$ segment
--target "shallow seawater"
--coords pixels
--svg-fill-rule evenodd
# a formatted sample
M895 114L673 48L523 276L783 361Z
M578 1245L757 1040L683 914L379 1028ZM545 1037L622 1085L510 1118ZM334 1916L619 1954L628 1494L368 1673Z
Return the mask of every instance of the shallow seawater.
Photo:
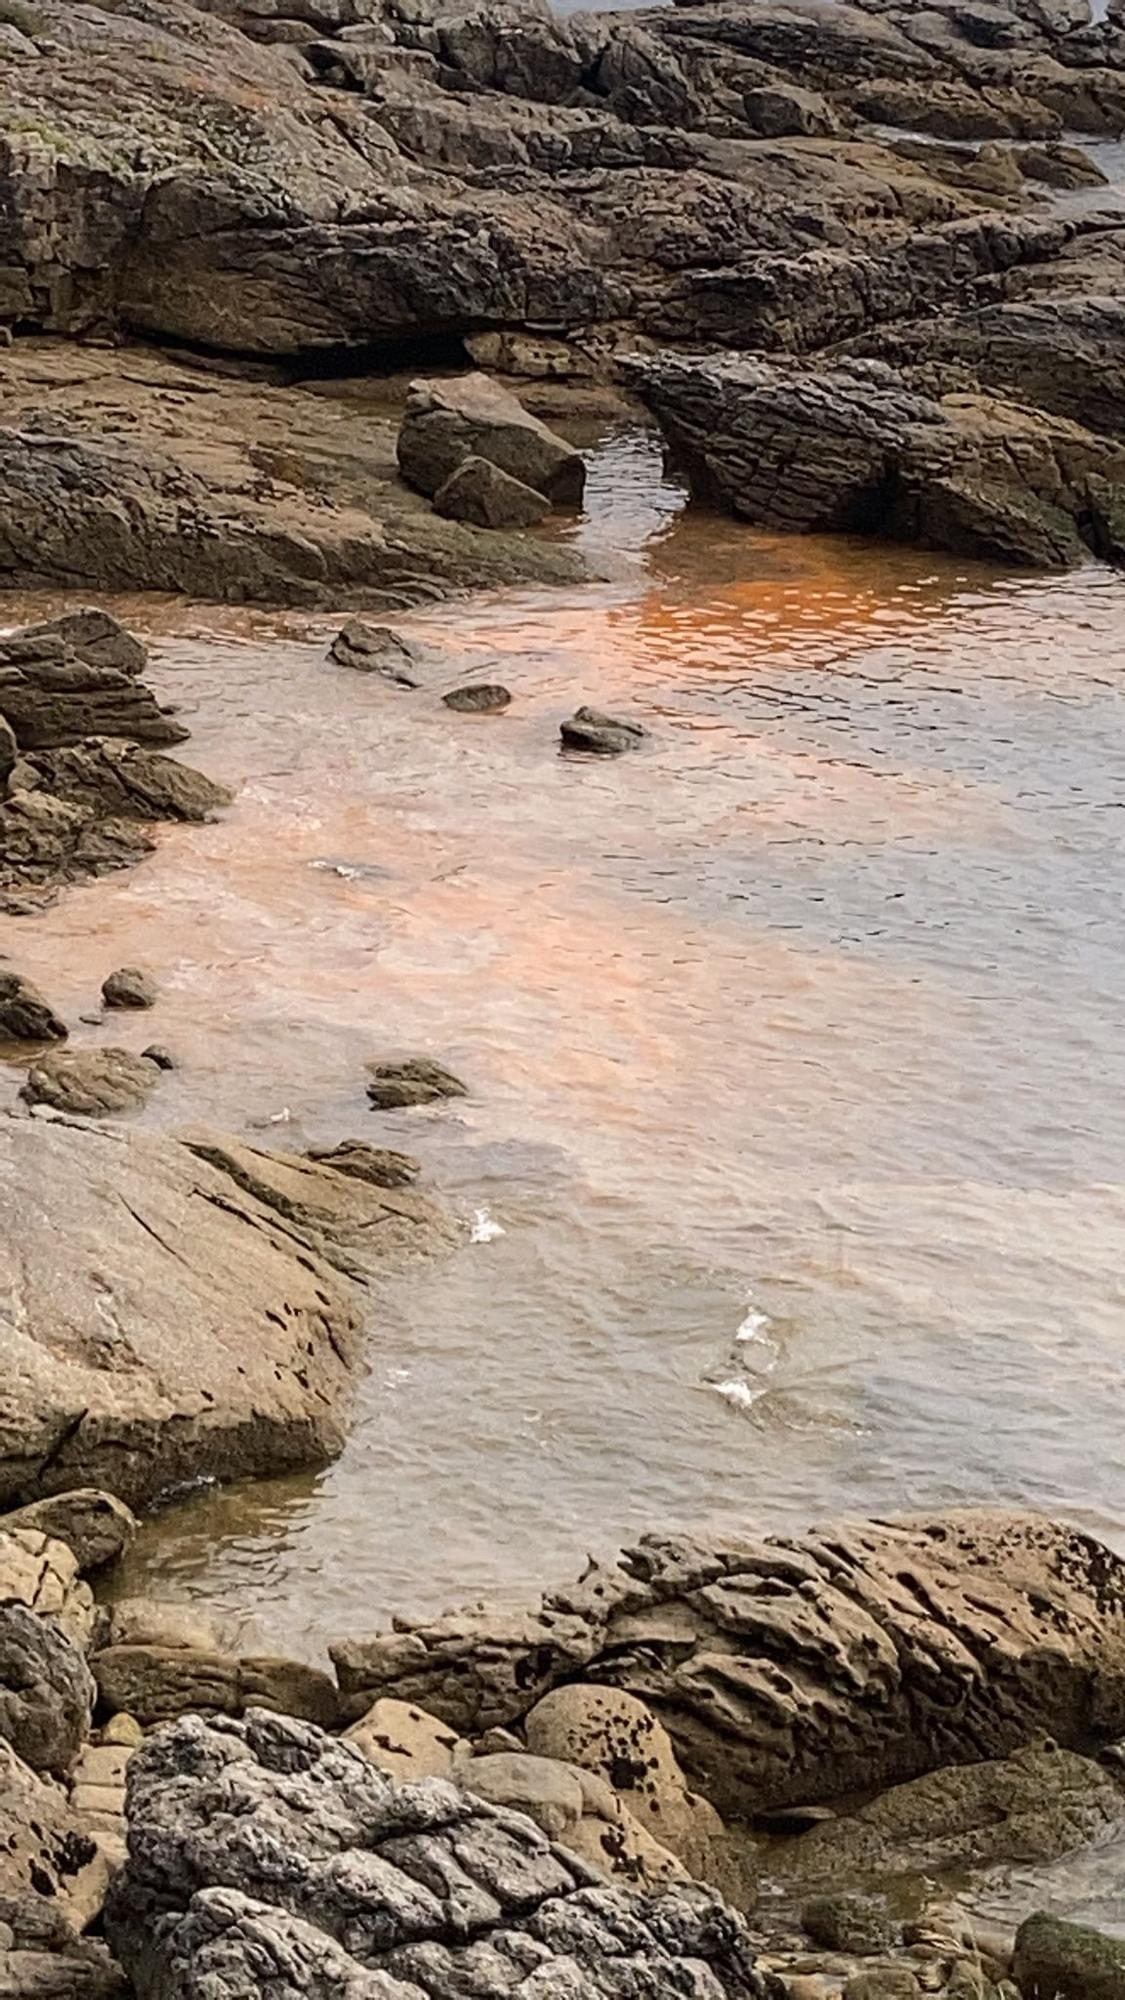
M155 682L191 725L187 756L238 791L221 825L166 831L146 866L72 891L42 917L11 926L7 946L76 1020L115 964L149 964L163 988L158 1011L75 1037L170 1044L182 1062L143 1115L152 1125L204 1120L290 1147L351 1134L414 1150L465 1221L463 1249L372 1294L369 1371L345 1454L323 1475L198 1496L147 1525L122 1587L206 1600L274 1648L318 1656L328 1638L479 1595L519 1601L650 1527L802 1526L831 1515L993 1499L1057 1509L1125 1548L1125 1037L1125 583L1101 567L1043 580L856 542L770 538L684 508L647 433L622 429L597 447L581 540L616 571L613 583L461 601L400 623L436 649L435 690L486 675L514 691L504 716L472 717L325 662L334 621L134 602L125 609L152 638ZM412 1051L435 1054L467 1078L473 1095L449 1107L379 1116L365 1106L364 1061ZM609 763L559 755L557 721L583 700L640 717L652 734L639 753Z

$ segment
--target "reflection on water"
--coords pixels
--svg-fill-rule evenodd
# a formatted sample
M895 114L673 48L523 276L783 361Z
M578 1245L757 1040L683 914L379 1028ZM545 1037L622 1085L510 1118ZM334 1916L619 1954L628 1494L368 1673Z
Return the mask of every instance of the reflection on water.
M594 466L584 539L634 552L625 580L564 593L475 599L406 622L437 651L436 688L484 670L514 690L507 714L479 719L325 663L329 621L131 606L155 635L156 681L191 722L196 760L239 792L221 826L169 831L141 870L72 892L11 945L74 1021L115 963L149 963L163 987L159 1013L104 1030L113 1040L168 1042L183 1061L142 1116L167 1126L201 1118L297 1144L352 1134L414 1149L466 1220L463 1251L373 1298L369 1374L345 1456L323 1476L198 1498L148 1527L124 1585L208 1598L275 1645L316 1654L328 1636L480 1593L516 1598L646 1527L691 1522L797 1524L834 1512L999 1498L1058 1508L1125 1544L1121 1339L1125 1262L1125 1060L1118 1021L1125 952L1123 602L1121 581L1099 568L1047 581L994 573L914 551L774 539L680 509L644 434L610 437ZM363 1061L404 1050L434 1052L470 1080L473 1096L446 1109L375 1117L364 1105ZM556 722L581 699L641 716L653 732L643 752L607 765L557 755Z

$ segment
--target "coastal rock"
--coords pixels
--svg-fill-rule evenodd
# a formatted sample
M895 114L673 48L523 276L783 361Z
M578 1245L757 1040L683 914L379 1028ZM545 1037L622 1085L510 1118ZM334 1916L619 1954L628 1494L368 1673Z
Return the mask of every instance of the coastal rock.
M111 614L97 607L63 614L56 618L21 628L21 637L30 640L51 636L56 637L74 654L92 666L109 669L134 677L143 673L149 661L145 646Z
M225 1651L224 1635L217 1620L191 1604L140 1597L116 1598L103 1609L98 1649L129 1647L191 1648L203 1652Z
M90 735L119 737L163 746L183 741L189 732L162 711L150 689L133 675L112 667L92 665L52 632L36 636L23 632L0 639L0 706L22 750L50 749L78 742Z
M491 714L500 712L510 705L512 698L509 690L499 684L489 683L473 683L449 691L442 697L444 705L457 712L466 713Z
M307 1148L307 1157L319 1165L378 1187L395 1188L406 1186L417 1180L421 1171L420 1163L414 1157L394 1149L374 1147L360 1140L346 1139L327 1146Z
M101 1117L141 1107L160 1078L157 1067L142 1057L122 1048L104 1048L57 1051L45 1056L31 1067L19 1094L30 1106L45 1105L73 1116Z
M430 1058L420 1057L397 1062L384 1062L367 1065L371 1079L367 1085L367 1094L375 1109L389 1109L421 1104L468 1095L467 1087L445 1066Z
M342 1443L342 1417L359 1351L355 1307L335 1275L278 1216L178 1142L164 1137L43 1119L0 1121L0 1178L6 1189L5 1231L0 1246L0 1294L13 1303L0 1322L0 1503L97 1484L135 1506L185 1482L258 1475L326 1461ZM66 1217L66 1258L59 1256L59 1216Z
M815 1943L833 1952L858 1956L876 1955L901 1942L901 1926L895 1926L885 1902L847 1891L814 1897L801 1910L801 1924L807 1936Z
M369 625L358 619L352 619L334 637L328 656L338 664L363 672L373 673L405 688L415 688L421 685L418 651L390 627Z
M670 1849L696 1878L714 1880L726 1834L715 1808L689 1790L665 1729L643 1702L624 1690L579 1684L549 1692L526 1716L524 1731L529 1750L580 1767L602 1779L638 1823L666 1849Z
M101 987L102 999L108 1009L148 1009L156 1004L157 990L155 982L150 974L137 967L122 967L109 974Z
M695 361L666 357L632 365L631 373L697 491L755 524L776 529L875 533L1031 567L1055 568L1082 559L1104 534L1098 523L1114 513L1125 490L1125 447L1069 422L985 395L949 394L936 401L881 361L849 360L819 367L751 359Z
M66 1039L68 1031L66 1025L34 983L23 975L0 968L0 1040L25 1040L36 1042Z
M14 732L4 716L0 713L0 795L18 759L19 749Z
M589 1864L598 1874L623 1883L635 1890L653 1892L687 1876L677 1857L642 1827L604 1780L573 1766L523 1752L499 1752L473 1758L458 1770L458 1781L473 1795L501 1807L526 1813L549 1837Z
M854 1813L842 1814L798 1838L788 1865L805 1880L847 1881L960 1871L1009 1863L1046 1862L1102 1839L1125 1825L1125 1794L1096 1762L1070 1751L1032 1746L1011 1757L935 1771L884 1792Z
M517 529L533 525L551 513L551 503L545 496L483 457L469 456L462 461L434 493L433 504L439 514L488 529Z
M221 1170L239 1188L276 1215L327 1260L350 1272L361 1270L364 1259L387 1265L456 1241L455 1227L446 1212L427 1195L374 1179L371 1173L342 1172L333 1161L271 1151L217 1134L193 1131L182 1134L184 1144L199 1158Z
M421 381L413 383L398 437L398 460L403 477L421 492L433 497L468 459L482 459L558 507L576 507L581 504L586 472L581 454L528 412L512 393L482 374L475 373L445 381Z
M78 1574L84 1576L117 1562L131 1544L137 1531L137 1521L131 1510L116 1497L93 1487L56 1493L0 1516L0 1534L26 1529L65 1544L75 1558Z
M741 1920L715 1897L688 1886L641 1899L590 1881L582 1863L567 1857L527 1818L473 1799L439 1778L397 1788L351 1745L291 1719L254 1713L241 1720L185 1717L150 1739L131 1761L128 1777L129 1862L114 1888L106 1918L110 1940L142 2000L197 2000L208 1980L216 1993L251 1994L263 1964L283 1964L294 1996L350 1992L401 2000L474 1992L497 1996L517 1989L605 1997L635 1990L653 2000L680 2000L688 1992L718 2000L759 2000L764 1993Z
M409 1704L388 1700L376 1702L368 1712L345 1732L345 1737L375 1766L401 1785L428 1777L452 1778L457 1757L468 1754L460 1738L435 1718Z
M0 1737L33 1772L64 1775L73 1765L90 1726L95 1686L82 1654L51 1616L40 1616L17 1601L0 1603Z
M1110 1740L1125 1728L1125 1564L1091 1537L1039 1516L983 1509L908 1516L881 1524L846 1521L808 1537L650 1538L525 1614L475 1611L397 1629L376 1639L342 1641L331 1650L351 1714L388 1695L417 1703L466 1736L517 1723L556 1685L586 1683L624 1688L640 1698L665 1725L686 1778L727 1819L894 1784L945 1766L1008 1756L1044 1731L1068 1747Z
M1125 1940L1040 1912L1028 1918L1017 1933L1013 1973L1023 2000L1122 2000L1125 1995Z
M560 736L564 748L605 756L614 756L636 747L647 733L643 726L632 720L612 717L584 705L560 725Z
M72 1645L82 1650L87 1649L96 1623L96 1611L91 1590L80 1578L78 1560L68 1545L33 1527L22 1525L11 1515L0 1521L0 1604L21 1605L38 1616L51 1619Z
M160 1070L164 1072L171 1072L179 1066L173 1056L165 1045L153 1043L147 1046L141 1053L145 1060L151 1062Z
M134 1644L110 1646L92 1654L90 1663L101 1704L111 1712L124 1711L146 1728L192 1711L240 1716L249 1708L281 1712L331 1727L338 1715L338 1693L330 1676L298 1662L268 1657L238 1657L182 1645Z
M110 1870L95 1841L78 1825L62 1789L34 1771L0 1737L0 1818L5 1834L0 1846L0 1909L13 1934L13 1950L42 1948L55 1951L77 1942L76 1933L95 1916L103 1904ZM14 1992L50 1990L15 1986ZM85 1999L83 1986L73 1989Z

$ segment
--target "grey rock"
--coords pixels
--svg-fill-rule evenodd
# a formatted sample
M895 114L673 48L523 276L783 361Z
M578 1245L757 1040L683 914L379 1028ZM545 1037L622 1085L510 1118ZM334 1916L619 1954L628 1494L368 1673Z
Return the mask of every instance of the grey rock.
M614 756L637 747L648 732L638 722L612 717L585 705L560 725L560 736L564 748L604 756Z
M449 691L442 697L444 705L458 712L491 714L500 712L510 706L512 698L509 690L497 683L473 683Z
M23 1040L38 1042L66 1039L68 1031L65 1024L33 982L22 974L0 968L0 1040Z
M520 1722L551 1687L578 1683L627 1688L663 1722L688 1781L729 1820L793 1802L816 1803L904 1781L943 1767L1010 1755L1040 1733L1083 1749L1125 1731L1125 1563L1091 1537L1037 1515L966 1509L877 1523L843 1521L805 1537L651 1537L524 1613L472 1610L416 1625L402 1619L392 1633L331 1648L349 1713L360 1713L383 1695L414 1702L468 1737Z
M483 457L472 455L461 461L433 495L434 508L439 514L487 529L517 529L533 525L551 513L551 503L545 496Z
M53 631L38 636L23 631L0 640L0 706L22 750L40 750L73 744L90 735L109 735L162 746L183 741L189 732L163 713L150 689L133 675L114 667L94 665L74 651Z
M28 639L52 635L60 639L72 652L92 666L111 669L135 677L143 673L148 663L147 649L113 615L99 608L89 608L79 611L66 613L54 619L22 628L21 637Z
M20 1091L21 1098L32 1106L45 1105L73 1116L102 1117L139 1108L148 1098L160 1077L156 1066L140 1056L118 1047L54 1051L33 1064Z
M82 1654L52 1618L39 1616L20 1603L0 1603L0 1735L33 1772L65 1774L72 1766L89 1730L94 1700L94 1684Z
M0 1294L13 1303L0 1323L0 1503L95 1485L135 1506L185 1482L259 1475L323 1462L339 1449L352 1377L359 1358L359 1323L351 1292L283 1218L174 1139L42 1117L0 1123L0 1176L8 1192L6 1227L0 1245Z
M102 986L102 998L106 1007L114 1009L148 1009L156 1004L157 988L152 975L137 967L122 967L109 974Z
M367 1065L371 1079L367 1085L367 1094L375 1109L388 1109L427 1103L468 1095L467 1086L442 1064L430 1058L420 1057L396 1062L381 1062Z
M106 1911L109 1937L141 2000L235 2000L262 1990L263 1967L285 1977L290 1994L320 2000L335 1993L369 2000L441 2000L469 1992L491 2000L516 1991L601 2000L643 1993L652 2000L759 2000L765 1989L753 1966L742 1920L711 1894L689 1887L646 1898L590 1883L589 1873L521 1814L485 1804L436 1777L397 1787L349 1743L287 1718L252 1713L238 1721L186 1717L155 1734L131 1760L128 1775L129 1859Z
M334 638L328 656L337 663L362 672L373 673L405 688L415 688L422 684L419 672L420 658L419 651L390 627L370 625L356 618L348 622Z
M578 506L582 500L586 470L580 453L531 415L511 392L482 374L474 373L447 381L420 381L413 384L399 433L398 456L402 476L414 487L433 498L468 458L481 458L557 506Z

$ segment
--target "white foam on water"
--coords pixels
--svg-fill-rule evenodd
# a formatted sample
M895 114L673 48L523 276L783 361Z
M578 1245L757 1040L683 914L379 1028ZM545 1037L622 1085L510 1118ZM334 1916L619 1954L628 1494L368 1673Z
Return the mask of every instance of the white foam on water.
M475 1210L469 1239L474 1243L487 1243L505 1234L503 1227L490 1213L485 1206Z
M706 1383L708 1388L736 1407L751 1409L768 1391L768 1384L753 1385L740 1376L725 1380Z

